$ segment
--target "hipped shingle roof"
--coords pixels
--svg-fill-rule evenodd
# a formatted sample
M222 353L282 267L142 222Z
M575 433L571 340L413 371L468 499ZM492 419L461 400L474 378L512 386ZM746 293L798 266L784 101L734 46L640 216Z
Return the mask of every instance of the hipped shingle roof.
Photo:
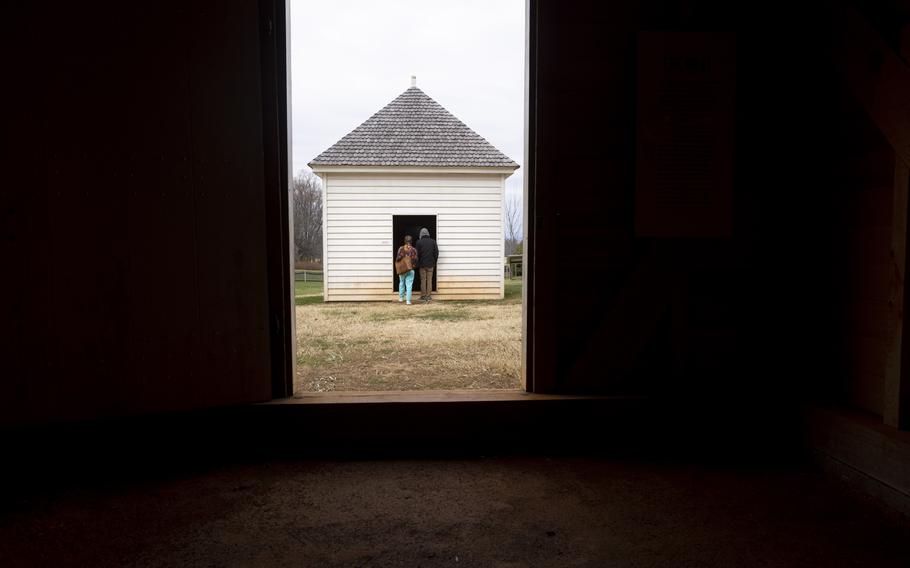
M519 167L516 163L467 126L417 87L411 87L309 163L310 166L413 166L438 167Z

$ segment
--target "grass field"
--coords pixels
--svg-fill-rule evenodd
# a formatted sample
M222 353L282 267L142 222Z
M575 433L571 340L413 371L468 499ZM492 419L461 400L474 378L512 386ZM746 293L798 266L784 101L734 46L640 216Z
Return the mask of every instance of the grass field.
M322 303L322 283L296 283L297 368L294 393L341 391L518 388L520 383L521 317L521 280L506 280L506 298L501 301L480 301L416 303L410 307L396 302L342 303Z
M295 284L295 303L297 306L317 303L323 303L323 282L309 282L297 281Z

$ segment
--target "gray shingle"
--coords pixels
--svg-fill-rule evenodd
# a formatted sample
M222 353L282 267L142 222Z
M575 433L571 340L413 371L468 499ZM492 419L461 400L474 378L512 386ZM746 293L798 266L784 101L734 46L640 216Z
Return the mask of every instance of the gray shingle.
M517 167L517 164L468 127L417 87L411 87L355 129L310 162L309 166L409 166L448 167Z

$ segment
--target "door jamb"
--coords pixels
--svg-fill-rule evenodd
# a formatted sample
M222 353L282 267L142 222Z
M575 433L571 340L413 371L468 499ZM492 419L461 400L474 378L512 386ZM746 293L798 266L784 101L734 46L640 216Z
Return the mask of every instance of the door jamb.
M291 180L293 176L290 156L291 140L291 90L289 55L289 2L285 0L259 0L262 106L266 226L268 281L268 332L270 339L270 376L273 399L292 396L296 360L295 356L294 275L292 268L294 258Z
M281 251L269 254L269 313L271 344L272 395L274 399L292 397L296 359L294 355L296 342L293 260L293 226L290 183L293 178L290 156L291 140L291 100L289 6L288 0L260 0L260 17L262 25L263 97L263 125L266 156L266 205L269 251ZM538 393L551 389L552 385L536 376L535 344L547 338L537 337L534 306L536 302L535 267L537 209L536 205L537 95L537 50L538 0L525 0L525 83L523 209L522 344L521 379L525 392Z

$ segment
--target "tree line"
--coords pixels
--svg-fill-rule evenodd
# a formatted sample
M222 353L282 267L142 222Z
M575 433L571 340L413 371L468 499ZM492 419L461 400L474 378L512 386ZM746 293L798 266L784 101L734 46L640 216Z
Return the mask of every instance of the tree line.
M517 195L513 195L505 198L503 206L504 251L506 255L521 254L523 245L522 223L523 213L522 199Z
M296 261L321 261L323 253L323 238L322 223L323 213L322 184L320 178L311 172L302 170L294 177L292 188L293 196L293 212L295 257Z

